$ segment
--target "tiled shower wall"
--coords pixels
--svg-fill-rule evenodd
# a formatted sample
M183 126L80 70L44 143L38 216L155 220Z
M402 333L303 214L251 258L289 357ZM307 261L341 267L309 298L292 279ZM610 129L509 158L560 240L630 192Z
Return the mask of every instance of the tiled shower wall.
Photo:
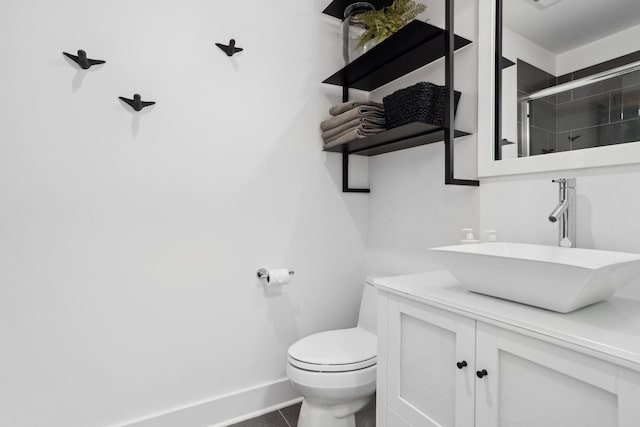
M631 73L531 102L530 112L530 155L572 150L637 141L640 140L640 71ZM522 96L546 88L578 79L640 60L640 51L562 76L556 77L518 59L518 94ZM519 115L519 126L522 119Z

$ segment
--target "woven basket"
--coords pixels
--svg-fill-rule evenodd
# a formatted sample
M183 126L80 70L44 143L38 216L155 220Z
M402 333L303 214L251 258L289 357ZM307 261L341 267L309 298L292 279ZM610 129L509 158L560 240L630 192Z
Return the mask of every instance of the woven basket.
M397 91L383 98L386 122L386 128L390 129L414 122L419 122L444 127L445 123L445 105L446 87L426 82L421 82L411 86ZM460 92L454 91L454 116L456 111L461 94Z

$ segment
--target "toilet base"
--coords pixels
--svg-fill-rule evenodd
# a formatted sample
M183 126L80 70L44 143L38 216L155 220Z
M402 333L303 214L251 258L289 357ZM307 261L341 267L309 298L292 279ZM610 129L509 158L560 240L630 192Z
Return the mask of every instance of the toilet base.
M298 427L356 427L356 418L355 414L367 405L374 395L370 395L347 403L332 405L324 405L311 402L306 399L303 400L298 421Z

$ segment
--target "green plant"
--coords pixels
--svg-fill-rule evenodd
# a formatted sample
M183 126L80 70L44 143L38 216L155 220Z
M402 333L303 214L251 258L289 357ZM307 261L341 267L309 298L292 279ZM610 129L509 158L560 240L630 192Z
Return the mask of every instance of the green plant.
M392 4L379 10L366 12L357 15L357 20L366 26L365 32L361 35L359 45L360 47L364 47L369 41L374 40L380 42L399 30L426 10L426 5L417 3L412 0L395 0Z

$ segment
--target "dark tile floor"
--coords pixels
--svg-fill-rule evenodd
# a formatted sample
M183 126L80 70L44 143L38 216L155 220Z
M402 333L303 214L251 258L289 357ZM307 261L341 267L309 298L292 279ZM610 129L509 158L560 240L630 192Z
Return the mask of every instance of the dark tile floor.
M301 404L299 403L294 405L269 413L253 419L234 424L228 427L296 427Z

